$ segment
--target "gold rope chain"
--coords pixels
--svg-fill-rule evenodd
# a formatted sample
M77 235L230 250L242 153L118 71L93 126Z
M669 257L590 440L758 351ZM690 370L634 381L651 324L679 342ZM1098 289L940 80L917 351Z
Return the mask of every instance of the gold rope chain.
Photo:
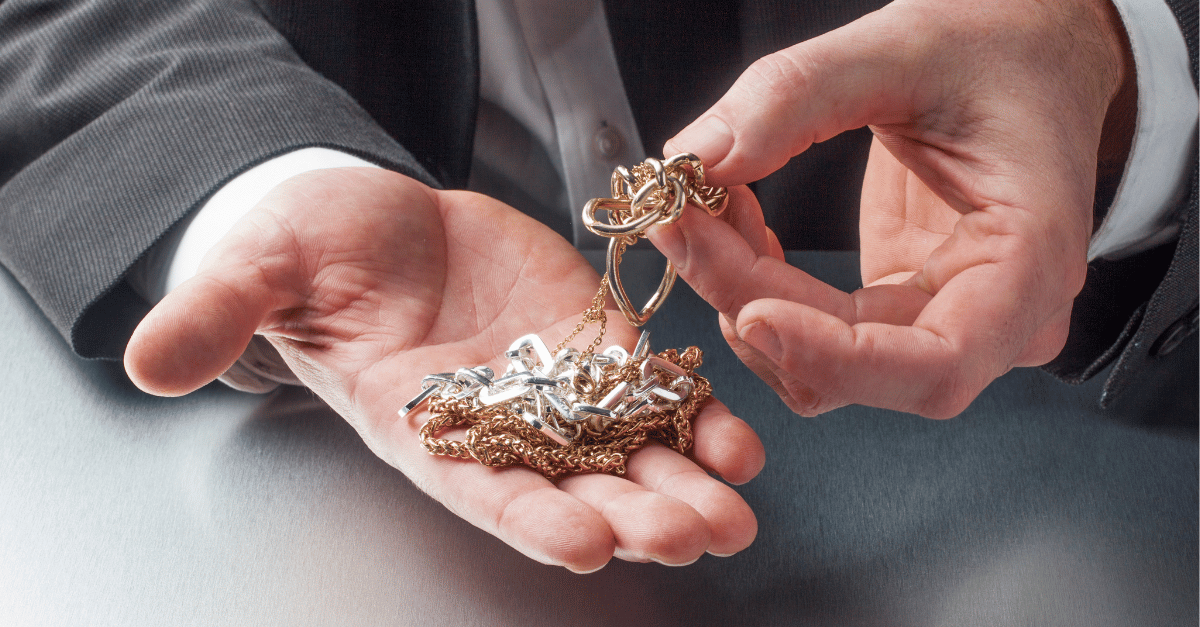
M633 307L618 274L624 249L636 242L652 225L674 223L689 202L717 216L727 206L727 190L704 186L704 168L698 157L685 153L665 160L649 159L631 169L618 167L611 178L612 199L592 199L583 210L583 221L589 230L609 239L605 272L599 290L574 330L551 351L535 333L518 338L504 354L509 362L502 377L486 365L429 375L422 380L422 391L399 411L401 417L428 403L431 415L418 434L423 446L432 454L478 461L487 466L527 465L551 479L574 472L603 472L623 476L629 455L654 439L684 454L693 446L692 420L711 394L711 384L694 372L702 363L702 352L696 347L651 354L648 332L643 332L632 352L616 344L596 354L606 330L605 293L609 290L631 326L643 326L663 302L675 281L675 269L669 261L658 289L642 309ZM600 325L596 337L582 351L566 346L592 322ZM454 428L467 429L462 441L439 437ZM608 212L607 223L597 221L597 212Z

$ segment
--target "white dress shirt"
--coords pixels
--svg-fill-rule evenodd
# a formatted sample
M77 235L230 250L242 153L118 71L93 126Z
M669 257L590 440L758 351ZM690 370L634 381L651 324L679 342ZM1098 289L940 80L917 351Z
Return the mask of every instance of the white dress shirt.
M608 179L616 165L637 163L645 157L619 73L601 0L565 3L554 0L477 0L481 66L481 101L469 187L519 206L522 199L549 204L552 211L566 212L577 247L601 247L602 241L582 227L578 211L589 198L608 196ZM1131 40L1138 80L1138 121L1131 151L1114 203L1090 244L1089 257L1128 255L1171 239L1179 229L1174 211L1187 184L1197 124L1197 94L1190 79L1186 46L1175 18L1162 0L1114 0ZM235 177L153 249L131 274L130 283L153 303L196 273L203 256L271 189L293 175L318 169L351 166L378 167L357 157L325 148L305 148L271 159ZM222 381L248 391L267 391L277 383L296 382L265 342L259 341Z

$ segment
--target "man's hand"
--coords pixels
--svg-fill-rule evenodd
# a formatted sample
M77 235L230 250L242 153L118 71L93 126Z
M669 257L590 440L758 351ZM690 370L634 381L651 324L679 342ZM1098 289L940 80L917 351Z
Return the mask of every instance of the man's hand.
M764 177L812 144L866 124L876 133L863 186L860 222L863 288L852 294L841 293L784 264L775 237L763 226L760 209L748 190L734 190L728 224L693 212L673 227L653 229L650 236L692 286L721 312L726 336L737 353L799 413L809 416L853 402L943 418L959 414L991 381L1013 367L1045 364L1065 343L1072 302L1084 283L1099 148L1107 110L1132 71L1118 16L1107 0L1038 1L902 0L841 29L761 59L746 71L723 100L667 144L666 154L689 150L704 159L712 185L741 185Z
M353 425L373 451L454 512L536 560L582 572L598 569L612 557L677 564L692 562L704 553L731 554L748 546L756 534L755 516L732 489L707 474L708 469L737 484L751 479L763 465L763 448L751 429L714 400L697 418L692 459L655 444L631 456L625 479L604 475L571 476L554 484L528 468L490 469L477 463L431 456L421 446L416 434L429 414L423 410L399 419L397 411L418 392L424 375L488 363L499 365L510 342L534 331L552 345L571 330L599 287L599 278L582 257L555 233L497 201L471 193L434 191L407 177L384 170L351 168L302 174L277 187L208 254L198 275L169 294L137 328L124 359L129 376L143 389L160 395L181 395L212 381L236 360L256 332L269 338L299 377ZM613 323L610 338L632 347L633 329Z

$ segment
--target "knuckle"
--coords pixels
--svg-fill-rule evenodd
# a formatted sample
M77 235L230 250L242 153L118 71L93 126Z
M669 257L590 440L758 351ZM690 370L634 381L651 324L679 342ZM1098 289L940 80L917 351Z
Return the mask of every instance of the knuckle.
M780 377L780 389L776 390L787 406L796 414L806 417L813 417L840 406L809 386L799 381L788 373Z
M705 295L705 300L707 300L716 311L729 317L736 318L741 308L742 297L735 286L725 282L719 282L711 286Z
M942 367L940 375L931 386L927 387L917 405L916 413L930 419L942 420L956 417L968 408L986 386L988 379L979 375L963 364L971 362L967 355L955 355L951 365Z
M770 54L759 59L750 66L745 75L747 82L744 86L748 94L769 106L792 103L808 92L812 82L812 70L805 58L795 47Z

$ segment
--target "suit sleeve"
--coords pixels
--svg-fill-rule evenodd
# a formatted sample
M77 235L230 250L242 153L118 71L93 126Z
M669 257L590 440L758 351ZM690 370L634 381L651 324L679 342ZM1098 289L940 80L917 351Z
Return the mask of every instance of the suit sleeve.
M436 185L434 178L341 87L312 70L253 3L236 0L208 0L161 2L110 0L48 2L11 0L0 2L0 259L79 355L91 358L119 358L133 328L150 307L121 280L128 268L176 222L237 173L275 155L309 145L336 148Z
M1081 383L1112 365L1112 369L1104 386L1100 403L1107 408L1134 379L1136 373L1149 363L1170 353L1197 330L1198 310L1197 174L1197 157L1193 150L1189 187L1178 213L1183 219L1179 238L1174 242L1120 261L1098 260L1089 265L1088 279L1073 308L1070 334L1062 354L1044 367L1048 372L1070 383ZM1197 82L1197 4L1191 0L1166 0L1180 27L1187 47L1193 85Z

